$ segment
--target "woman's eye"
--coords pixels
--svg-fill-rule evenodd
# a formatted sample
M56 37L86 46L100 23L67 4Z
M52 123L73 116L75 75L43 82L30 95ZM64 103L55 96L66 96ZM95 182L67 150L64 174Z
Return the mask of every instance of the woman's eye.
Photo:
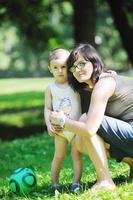
M84 67L86 65L84 64L86 63L83 62L79 63L80 68L81 67Z

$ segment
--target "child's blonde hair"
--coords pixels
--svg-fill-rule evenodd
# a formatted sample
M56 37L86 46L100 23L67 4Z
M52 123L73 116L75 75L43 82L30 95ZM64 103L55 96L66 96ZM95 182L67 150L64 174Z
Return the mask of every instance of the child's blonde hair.
M53 60L59 59L62 55L62 54L66 54L66 56L69 56L70 52L68 50L61 48L55 48L57 49L52 49L54 50L50 51L49 55L49 59L48 60L50 66L50 61Z

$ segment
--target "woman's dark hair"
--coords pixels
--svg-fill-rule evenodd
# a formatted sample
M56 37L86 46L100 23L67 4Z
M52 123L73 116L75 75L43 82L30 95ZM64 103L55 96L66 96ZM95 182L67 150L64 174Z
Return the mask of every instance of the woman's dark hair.
M99 79L100 74L104 71L106 71L104 64L101 59L96 50L96 49L89 44L80 44L74 48L70 54L67 61L68 71L68 81L70 85L71 85L74 90L79 91L81 89L82 89L86 88L87 84L85 83L80 83L77 81L73 75L73 73L69 70L73 65L77 59L78 59L79 55L83 57L86 61L90 61L92 63L93 67L92 80L93 83L95 84Z

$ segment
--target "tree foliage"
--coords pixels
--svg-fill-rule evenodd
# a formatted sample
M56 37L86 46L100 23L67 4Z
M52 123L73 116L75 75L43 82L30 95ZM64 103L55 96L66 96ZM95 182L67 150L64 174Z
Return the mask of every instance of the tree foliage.
M116 27L118 30L120 34L123 45L127 52L130 60L133 63L133 29L133 13L132 15L133 9L133 1L131 0L107 0L107 1L110 6Z
M53 48L59 46L71 49L75 43L88 42L96 46L109 65L114 66L113 61L119 67L128 66L127 54L122 48L119 38L119 32L120 33L122 43L128 54L131 62L132 60L132 30L132 0L124 0L120 1L110 0L69 0L25 0L21 1L15 0L0 0L0 33L1 31L0 40L0 56L2 63L0 67L3 71L3 75L7 73L11 77L17 69L22 76L32 75L34 71L34 75L44 75L44 72L47 68L47 59L48 51ZM121 20L120 16L124 16L125 20ZM111 17L110 8L111 8L113 18ZM119 31L115 29L114 25L114 23ZM16 35L16 40L14 40L14 35ZM6 70L4 70L4 66L6 66Z
M19 41L17 47L19 47L17 50L15 42L15 48L12 47L8 53L8 57L10 56L8 68L12 67L12 72L10 69L10 73L6 71L2 71L1 74L9 73L9 77L14 71L13 66L17 64L18 68L21 68L20 72L22 76L31 75L31 71L34 72L34 75L44 75L47 64L46 65L47 55L49 50L58 46L66 47L70 48L70 44L72 44L73 40L71 36L72 34L72 23L71 25L72 8L71 4L67 1L43 0L25 0L21 1L13 0L14 1L6 0L7 1L1 0L0 7L0 19L1 27L4 27L3 31L11 28L12 27L16 28L15 31L20 40ZM15 49L20 52L12 56Z
M62 1L46 0L25 0L21 1L15 0L9 1L11 0L1 0L1 5L0 3L1 11L0 13L1 23L6 20L8 20L14 23L18 28L20 32L20 33L24 34L25 38L31 46L33 48L40 52L45 49L48 48L49 40L51 38L58 38L59 32L61 32L62 31L58 29L58 26L60 22L61 15L65 16L62 19L61 23L65 23L67 26L68 20L67 22L67 18L65 18L67 10L64 8L65 6Z

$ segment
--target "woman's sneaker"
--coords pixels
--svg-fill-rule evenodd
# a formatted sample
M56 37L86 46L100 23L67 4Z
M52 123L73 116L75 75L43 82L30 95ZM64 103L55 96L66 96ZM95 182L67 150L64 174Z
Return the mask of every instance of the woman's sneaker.
M80 184L76 183L73 183L70 188L70 192L75 192L73 193L78 192L80 191Z

